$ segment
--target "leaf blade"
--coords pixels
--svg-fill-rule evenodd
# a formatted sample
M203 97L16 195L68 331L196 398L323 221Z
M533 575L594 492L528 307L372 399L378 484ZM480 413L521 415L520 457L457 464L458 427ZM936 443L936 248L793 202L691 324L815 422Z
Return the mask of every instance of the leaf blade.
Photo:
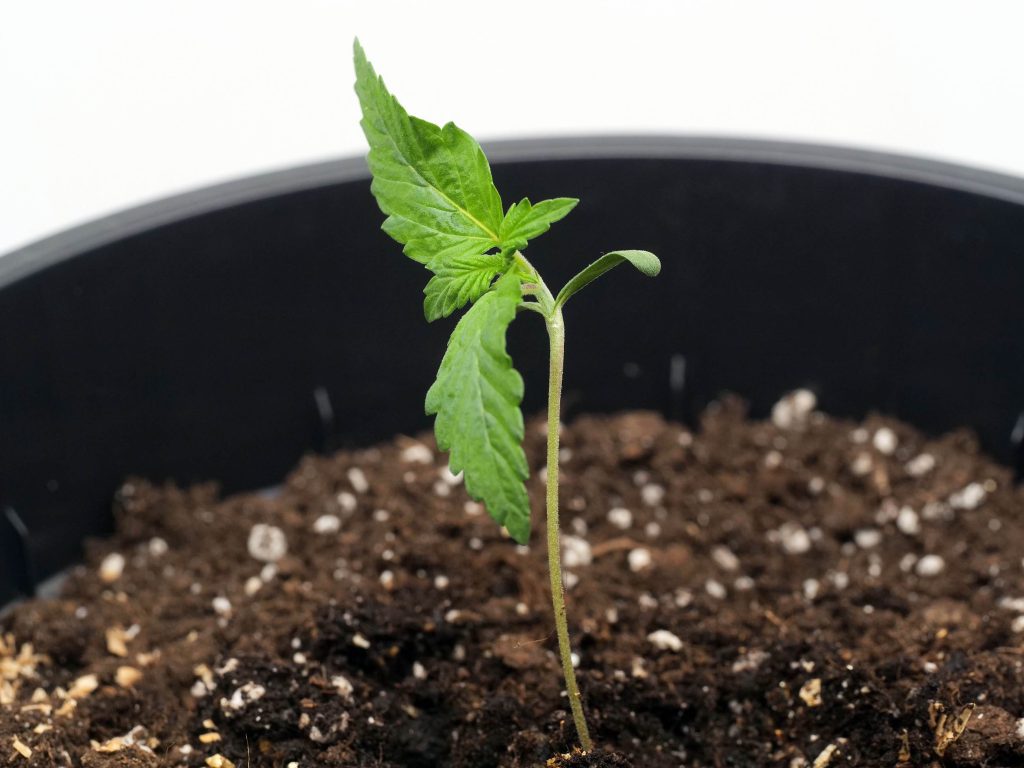
M371 189L382 211L388 216L384 226L385 231L403 245L407 257L424 264L444 254L475 255L483 253L499 244L499 230L503 218L501 200L492 179L489 165L478 143L467 133L450 122L443 127L409 115L390 92L367 59L358 39L354 44L356 90L363 116L361 123L369 145L368 163L373 176Z
M449 258L431 267L435 273L424 289L424 315L429 322L448 316L468 303L475 301L487 291L495 277L507 268L510 259L503 253Z
M559 292L555 300L555 306L560 307L573 295L610 270L623 263L630 263L643 274L649 277L657 276L660 272L661 264L657 256L650 252L641 250L623 250L610 252L603 255L569 280Z
M548 231L551 225L565 217L580 201L574 198L557 198L545 200L533 205L527 197L517 203L511 204L500 226L499 235L504 248L524 249L530 240Z
M523 394L523 383L506 350L505 334L522 299L518 276L507 273L461 317L452 335L434 383L428 391L425 402L426 414L435 416L435 432L439 448L450 452L450 467L453 472L464 472L466 489L470 496L483 502L494 519L506 527L517 542L526 543L530 528L530 508L525 486L528 469L522 445L524 429L520 405Z

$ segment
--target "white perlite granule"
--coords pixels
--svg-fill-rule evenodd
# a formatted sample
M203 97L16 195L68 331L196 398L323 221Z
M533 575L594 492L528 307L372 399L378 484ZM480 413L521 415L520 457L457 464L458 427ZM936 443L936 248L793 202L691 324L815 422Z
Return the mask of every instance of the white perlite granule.
M898 439L895 433L889 427L880 427L874 434L872 441L873 445L878 452L884 455L892 455L895 451L898 445Z
M733 673L736 674L753 671L759 668L762 663L769 658L769 653L759 649L754 649L739 657L734 661L731 667Z
M945 564L944 559L938 555L930 554L922 557L917 561L915 568L916 573L920 576L926 577L935 576L944 570Z
M981 483L974 482L949 497L949 503L952 508L963 510L971 510L975 509L982 504L986 497L987 493L984 487Z
M1024 613L1024 597L1016 597L1004 596L998 600L999 607L1020 613Z
M169 548L167 542L163 539L159 537L153 537L148 543L148 549L150 554L155 557L159 557L167 553Z
M633 516L630 510L622 507L615 507L608 512L607 519L611 524L620 529L625 530L631 527L633 523Z
M287 553L287 540L283 531L278 527L267 524L257 524L252 527L248 538L247 547L250 556L259 561L271 563L279 560Z
M401 461L406 463L425 464L433 464L433 453L427 446L420 443L412 443L401 450L400 457Z
M896 520L896 527L903 533L907 535L917 535L921 529L919 517L915 510L908 506L904 506L899 511Z
M451 471L450 467L446 465L439 470L438 475L440 479L446 486L453 487L460 485L464 479L464 475L462 471L455 473Z
M735 571L740 567L740 562L738 558L731 550L726 547L721 545L717 545L711 549L711 557L718 566L727 571Z
M663 486L652 483L648 483L641 488L641 498L644 504L648 506L656 506L662 503L665 495L665 490Z
M849 584L850 579L849 574L843 571L830 571L827 575L827 577L836 589L841 590L845 589Z
M263 686L253 682L248 682L234 691L229 699L221 699L221 706L222 710L231 710L238 711L243 709L248 703L259 700L266 694L266 690Z
M724 585L713 579L708 579L705 584L705 591L711 596L717 599L724 599L727 595L727 591Z
M104 558L99 567L99 574L101 581L107 584L112 583L117 580L122 576L126 563L124 556L119 553L111 553Z
M347 491L342 491L337 494L336 499L343 512L349 513L354 512L357 507L357 499L353 494Z
M347 473L347 477L353 489L358 493L362 494L369 490L369 483L362 469L358 467L351 467Z
M790 521L783 524L775 533L773 538L781 544L783 550L788 554L803 554L810 550L811 546L811 540L809 535L805 528L797 523Z
M913 477L920 477L928 473L935 467L936 461L933 455L926 453L922 453L917 456L906 463L905 468L906 472Z
M346 699L350 699L354 691L354 687L350 681L345 677L341 675L336 675L331 678L331 683L338 695Z
M772 408L771 419L774 425L781 429L798 429L805 426L810 415L818 403L815 394L808 389L798 389L783 396Z
M563 561L563 565L567 568L574 568L589 565L592 560L592 554L590 545L587 540L577 536L568 535L562 537Z
M855 532L854 539L858 547L862 549L868 549L876 547L881 543L882 535L880 531L876 529L871 528L869 529L860 529Z
M683 644L680 638L672 632L664 629L660 629L652 632L646 637L654 648L665 651L678 652L683 649Z
M223 596L220 596L213 598L212 603L213 610L219 615L224 616L230 615L232 611L232 605L229 599Z
M317 518L313 524L313 532L320 534L329 534L339 532L341 525L340 517L330 514L325 514Z
M652 558L649 550L645 548L635 548L628 553L628 563L629 567L632 572L638 572L650 566L652 561Z

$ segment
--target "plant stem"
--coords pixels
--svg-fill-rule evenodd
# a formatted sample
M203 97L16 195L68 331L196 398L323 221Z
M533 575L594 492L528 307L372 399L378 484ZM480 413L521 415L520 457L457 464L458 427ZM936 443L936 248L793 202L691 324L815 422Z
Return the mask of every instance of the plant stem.
M548 560L553 609L560 655L567 692L574 722L583 750L589 752L593 747L583 709L572 660L561 566L559 511L559 438L561 393L564 361L565 333L561 309L556 307L547 318L550 350L547 439L546 514Z

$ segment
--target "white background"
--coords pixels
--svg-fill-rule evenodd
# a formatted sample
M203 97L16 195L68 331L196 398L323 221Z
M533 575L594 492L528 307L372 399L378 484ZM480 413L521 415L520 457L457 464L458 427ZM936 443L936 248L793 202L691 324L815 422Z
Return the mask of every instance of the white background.
M351 41L358 34L376 66L410 111L439 123L452 119L481 139L589 133L679 133L781 138L859 146L933 157L1024 175L1024 2L784 0L506 0L502 2L290 0L2 0L0 18L0 253L70 225L161 196L240 176L364 151L352 86Z

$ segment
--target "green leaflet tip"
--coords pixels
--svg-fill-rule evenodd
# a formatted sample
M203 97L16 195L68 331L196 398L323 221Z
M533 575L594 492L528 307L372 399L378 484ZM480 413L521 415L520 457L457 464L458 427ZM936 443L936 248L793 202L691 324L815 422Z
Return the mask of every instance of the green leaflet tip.
M634 261L632 262L637 269L647 276L654 277L660 273L662 265L660 259L653 253L646 251L635 251L636 256Z
M657 276L661 269L661 263L657 256L649 251L637 250L620 250L606 253L575 276L564 286L555 299L556 306L561 306L573 295L605 273L622 263L629 263L646 276L651 277Z
M513 523L512 527L506 526L506 530L515 542L520 545L528 545L530 536L530 521L528 517L523 521L518 524Z
M357 36L353 41L353 55L354 67L356 75L356 84L357 92L361 84L365 85L380 80L372 64L367 57L364 49Z

